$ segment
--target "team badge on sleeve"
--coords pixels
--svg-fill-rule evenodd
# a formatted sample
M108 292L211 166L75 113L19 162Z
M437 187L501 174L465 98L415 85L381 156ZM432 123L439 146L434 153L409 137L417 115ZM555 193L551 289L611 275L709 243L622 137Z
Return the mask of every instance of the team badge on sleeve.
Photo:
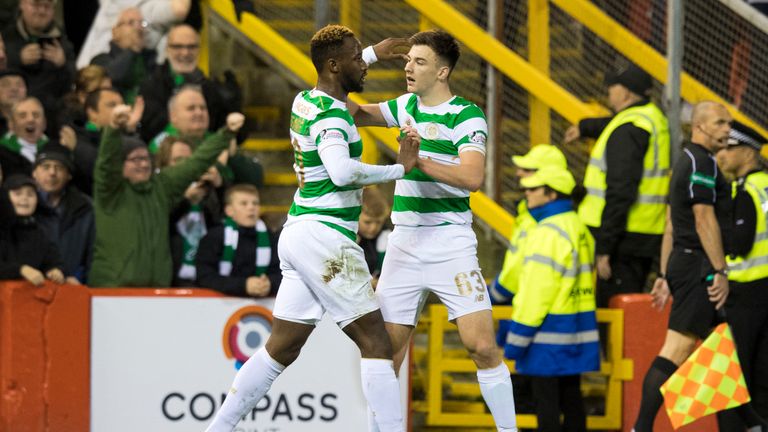
M319 138L320 142L344 140L343 134L339 131L335 129L323 129L319 134Z
M478 144L485 145L487 137L486 136L482 131L475 131L470 134L469 137L470 142L472 142Z

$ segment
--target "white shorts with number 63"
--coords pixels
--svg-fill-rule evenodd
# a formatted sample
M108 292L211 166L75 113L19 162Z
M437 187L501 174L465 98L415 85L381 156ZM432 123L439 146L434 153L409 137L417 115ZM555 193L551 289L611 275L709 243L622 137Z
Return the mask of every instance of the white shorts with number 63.
M491 304L477 258L477 239L470 225L447 225L431 227L418 227L396 226L389 238L381 274L376 291L385 322L407 325L415 325L430 291L434 293L447 308L450 320L478 311L491 309Z

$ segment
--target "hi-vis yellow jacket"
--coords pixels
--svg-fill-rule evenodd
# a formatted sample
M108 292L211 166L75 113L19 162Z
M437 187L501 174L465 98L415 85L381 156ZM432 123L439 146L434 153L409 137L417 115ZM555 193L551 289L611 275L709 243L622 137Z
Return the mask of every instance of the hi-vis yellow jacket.
M517 291L519 276L523 263L522 249L528 234L528 230L535 226L536 222L530 214L526 206L526 201L522 200L518 205L518 210L515 222L515 227L510 237L508 249L505 255L502 270L494 282L489 288L492 303L508 305Z
M594 239L574 211L570 210L542 218L537 225L529 230L523 250L523 264L517 293L514 298L512 320L508 324L505 347L505 356L516 360L516 367L522 374L548 376L572 375L599 369L599 349L595 307L595 298L593 273Z
M615 129L624 124L629 123L648 132L650 136L650 141L643 160L643 175L639 185L637 199L630 209L627 217L626 232L649 234L663 234L665 225L666 199L669 191L670 173L670 142L667 119L658 107L652 103L628 108L618 113L609 123L598 138L592 150L583 183L587 193L578 210L579 215L586 225L599 228L605 204L607 163L605 157L606 146L611 135Z
M768 228L766 222L766 212L768 212L768 172L758 171L748 175L744 181L744 189L752 198L755 208L757 217L754 241L752 248L745 257L740 256L733 258L727 257L727 262L730 269L728 279L735 282L751 282L761 279L768 278ZM737 185L734 181L733 186L734 197Z

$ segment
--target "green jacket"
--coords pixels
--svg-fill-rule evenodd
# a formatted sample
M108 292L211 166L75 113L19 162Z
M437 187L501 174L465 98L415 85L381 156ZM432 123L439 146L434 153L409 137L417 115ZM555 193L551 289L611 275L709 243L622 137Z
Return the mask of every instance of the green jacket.
M167 168L152 176L148 182L132 184L122 176L124 157L122 150L122 139L119 131L108 127L104 129L94 172L94 206L96 226L94 253L89 282L93 287L169 287L172 279L172 263L169 242L169 219L172 208L179 201L187 187L207 170L215 161L217 156L226 149L229 141L235 135L223 129L204 141L189 159L176 166Z

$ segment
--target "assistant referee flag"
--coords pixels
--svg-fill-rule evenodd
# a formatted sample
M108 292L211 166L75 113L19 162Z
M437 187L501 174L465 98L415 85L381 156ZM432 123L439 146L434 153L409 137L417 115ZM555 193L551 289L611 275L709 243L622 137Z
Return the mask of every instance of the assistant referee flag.
M700 418L719 411L732 408L749 402L750 398L737 354L730 327L723 322L710 335L660 388L665 401L665 408L675 430Z

